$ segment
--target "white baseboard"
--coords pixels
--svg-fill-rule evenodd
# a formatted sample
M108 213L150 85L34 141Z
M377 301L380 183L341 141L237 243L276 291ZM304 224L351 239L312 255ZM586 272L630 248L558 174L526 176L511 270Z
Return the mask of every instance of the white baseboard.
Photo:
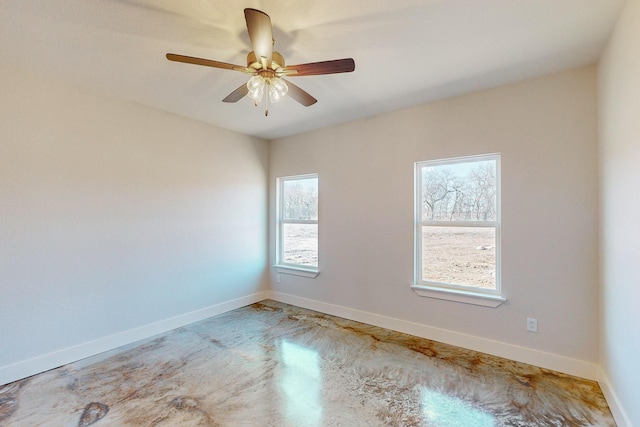
M485 353L588 379L598 381L598 364L541 351L438 328L377 314L300 297L273 291L269 291L270 298L274 300L336 316L420 337Z
M619 427L631 427L631 423L605 373L600 366L593 363L469 335L341 306L273 291L263 291L254 294L218 304L108 336L12 364L0 367L0 386L5 384L110 350L220 314L267 299L271 299L324 313L453 345L589 379L598 381L615 419Z
M263 291L254 294L217 304L201 309L180 315L87 342L5 366L0 367L0 385L2 385L46 371L76 361L162 333L232 310L267 299L270 295L268 291Z
M631 422L608 378L604 370L599 365L598 370L598 382L618 427L632 427Z

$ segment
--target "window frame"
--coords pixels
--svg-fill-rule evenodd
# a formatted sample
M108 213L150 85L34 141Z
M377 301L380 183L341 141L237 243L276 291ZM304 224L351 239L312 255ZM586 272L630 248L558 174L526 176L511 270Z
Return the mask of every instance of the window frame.
M319 273L320 259L318 255L318 266L290 263L284 261L284 228L286 224L315 224L319 232L319 219L313 220L283 219L284 187L286 182L309 179L314 179L317 181L318 191L319 193L319 176L317 172L308 174L285 176L276 178L276 237L275 241L276 251L276 264L273 266L278 273L289 274L311 278L315 278ZM318 253L319 251L319 235L317 241ZM318 210L315 217L319 217L319 205Z
M415 162L414 167L414 282L411 287L419 296L441 299L491 307L496 307L507 301L502 292L501 267L501 157L500 153L487 154L459 157ZM496 218L492 221L470 221L422 220L423 177L422 170L425 166L442 166L493 160L496 168ZM495 289L488 289L477 286L422 280L423 262L423 227L484 228L491 228L495 230Z

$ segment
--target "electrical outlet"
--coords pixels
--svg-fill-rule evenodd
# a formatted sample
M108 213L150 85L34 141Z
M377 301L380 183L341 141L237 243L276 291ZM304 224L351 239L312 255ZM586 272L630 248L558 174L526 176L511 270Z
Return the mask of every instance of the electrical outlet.
M527 318L527 331L537 333L538 331L538 323L537 319L533 318Z
M276 277L276 282L279 283L281 282L281 278L280 274L277 274Z

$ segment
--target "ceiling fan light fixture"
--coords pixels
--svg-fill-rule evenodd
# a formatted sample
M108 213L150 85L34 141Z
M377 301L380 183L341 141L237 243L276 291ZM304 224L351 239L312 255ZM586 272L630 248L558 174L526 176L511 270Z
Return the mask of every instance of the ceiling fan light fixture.
M260 103L265 95L265 91L268 92L269 102L272 104L282 101L288 92L288 86L284 80L278 77L265 77L261 75L252 76L247 83L247 87L248 91L247 95L255 101L256 105Z

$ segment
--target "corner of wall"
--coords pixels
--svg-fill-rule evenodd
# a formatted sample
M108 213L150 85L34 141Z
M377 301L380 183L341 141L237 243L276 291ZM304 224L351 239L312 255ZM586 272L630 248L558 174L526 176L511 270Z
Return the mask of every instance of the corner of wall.
M602 367L598 365L598 382L607 402L618 427L632 427L632 424L608 378Z

